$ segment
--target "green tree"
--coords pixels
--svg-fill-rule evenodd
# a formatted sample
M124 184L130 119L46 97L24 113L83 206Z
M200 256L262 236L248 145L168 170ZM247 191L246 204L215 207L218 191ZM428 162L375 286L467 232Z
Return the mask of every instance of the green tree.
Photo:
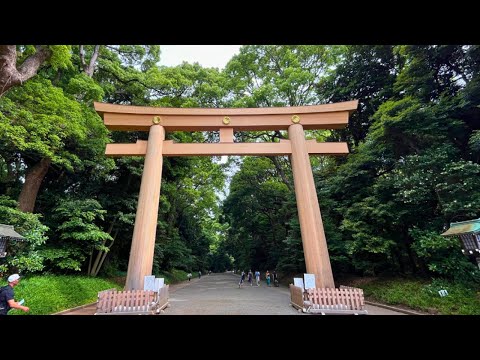
M28 212L33 212L38 192L43 180L51 165L71 171L83 167L82 158L94 159L102 154L107 140L106 136L107 132L98 115L88 108L72 99L59 88L53 86L49 80L40 78L28 82L23 86L12 90L0 100L0 136L5 140L3 146L6 151L3 156L7 161L12 161L12 156L20 156L20 161L23 165L25 179L19 197L19 209Z
M288 191L287 187L276 174L275 168L269 159L262 157L246 157L237 173L233 176L230 186L230 193L223 205L224 221L229 223L229 232L228 236L229 252L235 259L235 268L255 268L260 269L275 268L282 253L283 246L282 242L288 235L288 230L286 224L295 211L287 207Z
M52 217L52 221L59 225L56 230L60 232L60 234L55 241L51 241L41 250L41 254L48 263L50 269L56 268L68 271L70 270L79 271L85 264L86 259L91 258L88 267L89 273L91 273L92 267L92 254L94 250L103 251L109 251L105 245L106 241L112 240L112 237L107 233L103 231L98 222L104 220L104 215L107 211L102 209L98 201L91 199L83 199L81 200L66 200L61 202L54 210Z
M458 255L444 250L449 246L428 247L431 242L426 239L434 233L440 233L449 220L461 214L466 218L477 217L480 210L477 191L478 164L474 163L475 127L473 119L478 114L475 109L474 88L471 84L478 76L476 62L471 56L475 52L473 47L408 46L395 48L394 53L401 57L397 62L400 66L394 85L392 99L383 102L371 118L373 122L364 140L337 170L328 167L324 169L331 176L321 175L322 196L338 205L324 214L339 228L346 244L346 255L351 258L355 269L364 272L375 273L388 271L399 272L435 272L454 278L464 278L467 268L460 265ZM439 271L439 258L444 255L445 268ZM432 256L425 256L429 250Z
M372 116L381 104L394 95L393 87L402 61L401 57L395 55L394 47L390 45L354 45L342 47L338 60L332 68L328 71L328 75L318 82L316 89L320 97L329 102L349 101L355 99L359 101L358 109L350 115L348 128L334 132L331 138L339 138L343 141L347 141L356 147L364 139L372 122Z
M37 214L25 213L17 209L17 202L5 196L0 195L0 223L14 226L15 230L26 239L23 241L11 241L7 249L7 256L4 262L0 266L0 273L27 272L35 272L40 271L44 268L43 259L38 250L41 245L49 238L45 235L49 228L40 222L41 215Z
M326 71L334 62L341 47L331 46L281 46L268 45L264 46L242 46L239 54L234 56L226 66L225 72L230 80L228 84L233 96L231 104L235 107L299 106L319 103L323 98L318 96L316 89Z
M47 65L55 70L67 67L71 65L70 60L70 47L63 45L51 45L53 46L39 45L35 46L29 45L0 45L0 98L12 87L21 85L28 80L35 76L42 65Z

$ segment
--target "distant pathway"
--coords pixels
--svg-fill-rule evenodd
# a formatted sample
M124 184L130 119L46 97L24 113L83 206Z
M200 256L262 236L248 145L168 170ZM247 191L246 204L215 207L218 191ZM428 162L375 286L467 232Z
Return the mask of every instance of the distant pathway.
M289 289L282 287L267 287L266 283L262 281L260 286L250 286L247 281L242 288L238 287L239 276L228 273L216 274L206 275L185 287L174 292L170 297L170 307L165 310L165 315L295 315L299 314L296 310L289 305L290 299Z

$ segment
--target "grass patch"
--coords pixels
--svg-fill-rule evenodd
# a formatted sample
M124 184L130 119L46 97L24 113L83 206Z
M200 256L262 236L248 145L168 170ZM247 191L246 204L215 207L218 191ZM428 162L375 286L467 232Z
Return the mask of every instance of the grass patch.
M386 304L397 305L403 305L416 310L425 311L436 314L455 315L480 315L480 294L479 289L468 287L464 285L436 279L430 282L424 280L406 279L376 279L360 286L364 291L365 296L369 298ZM437 292L442 289L448 290L448 296L442 297Z
M160 278L165 278L165 284L172 284L188 280L187 274L184 270L173 269L168 271L161 271L155 274L154 273L155 277ZM119 286L123 288L126 282L127 272L118 272L113 276L109 277L109 281L110 280L115 283ZM192 272L193 277L198 277L198 272Z
M183 270L173 269L169 271L162 271L157 274L155 274L156 277L165 278L165 284L172 284L183 281L188 280L187 274L189 274ZM193 277L198 277L198 272L192 272Z
M113 288L121 289L122 287L108 280L97 278L83 276L49 275L23 277L19 284L14 288L16 300L25 299L25 305L31 309L28 313L15 309L10 310L8 315L46 315L54 313L74 307L90 303L96 302L97 298L97 293L102 290ZM1 286L6 285L2 282Z

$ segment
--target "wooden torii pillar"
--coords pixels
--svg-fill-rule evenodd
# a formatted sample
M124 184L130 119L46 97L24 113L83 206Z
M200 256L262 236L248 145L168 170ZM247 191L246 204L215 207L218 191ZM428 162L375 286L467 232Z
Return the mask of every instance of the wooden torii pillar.
M134 144L107 144L106 155L111 157L126 156L145 156L144 173L143 171L127 275L126 289L143 289L144 275L151 275L152 270L162 172L163 156L270 155L290 155L307 273L315 274L317 287L334 287L334 283L323 225L309 158L309 154L338 155L348 154L347 143L318 143L314 140L305 141L304 130L323 129L336 129L345 127L348 123L349 114L358 108L358 100L340 103L308 106L273 108L228 108L223 109L173 108L163 108L117 105L101 103L94 104L96 110L103 118L107 129L122 131L149 131L148 141L138 141ZM289 140L282 140L277 143L234 143L233 138L234 131L259 131L262 130L288 130ZM173 131L220 131L220 143L203 143L187 144L164 140L165 132Z

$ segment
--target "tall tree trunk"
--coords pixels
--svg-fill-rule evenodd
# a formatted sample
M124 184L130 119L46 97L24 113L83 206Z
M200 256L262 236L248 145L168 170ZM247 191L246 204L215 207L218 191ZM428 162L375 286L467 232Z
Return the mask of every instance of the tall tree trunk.
M107 251L98 251L94 262L92 267L90 269L89 267L89 272L88 274L95 277L98 273L100 269L101 265L99 266L101 258L102 260L103 255L107 253ZM105 239L102 245L103 246L105 246L106 241ZM112 241L109 247L110 248L112 244L113 246L113 241ZM93 251L92 254L93 256Z
M397 262L399 266L400 272L401 274L405 274L405 266L401 251L399 250L393 250L392 253L393 258L396 258Z
M25 182L22 188L18 201L18 207L21 211L26 212L33 212L38 192L44 178L48 171L49 167L51 163L51 160L47 158L42 158L41 161L28 170L25 178Z
M279 161L277 156L268 156L268 157L273 163L274 164L278 174L280 177L282 181L287 187L290 191L293 191L293 188L291 182L286 175Z
M92 248L92 250L90 254L88 267L87 272L88 275L91 275L92 263L94 248Z
M99 268L98 266L100 261L104 252L105 251L98 251L92 268L89 264L89 275L91 275L95 276L98 272ZM116 216L110 225L108 232L110 235L112 231L116 221L117 217ZM105 239L102 244L102 246L105 246L107 239ZM92 249L91 258L93 257L93 253L96 249ZM113 243L113 239L112 242L109 247L110 248ZM97 266L98 267L98 271L97 268Z
M84 46L80 45L79 51L80 55L80 58L83 70L87 76L92 77L94 72L97 59L99 55L100 45L95 45L95 47L91 58L88 64L86 63Z
M94 249L93 248L90 257L90 261L88 269L88 275L95 277L97 276L100 270L109 251L98 251L94 262L92 266L92 262L94 253ZM117 220L118 220L118 215L113 218L111 223L107 232L111 235L112 232ZM118 235L119 230L118 226L115 233L112 237L113 239L108 247L110 250L113 245L117 235ZM129 188L132 178L131 172L128 177L126 187ZM102 245L104 246L106 243L106 239Z
M403 242L409 259L413 269L412 269L414 274L426 274L428 273L428 269L424 262L418 257L412 247L413 241L413 240L408 233L408 231L404 231L404 238Z
M14 86L20 85L27 80L36 75L37 71L44 62L51 57L52 52L49 48L41 46L36 46L36 52L25 59L23 63L17 68L16 64L17 60L17 56L16 45L0 45L0 98L9 89Z
M92 269L93 272L94 270L93 276L97 276L99 272L103 265L105 259L109 252L105 251L105 253L104 251L101 259L97 266L96 269ZM110 249L111 249L118 234L119 230L118 227L116 231L115 232L115 236L114 234L113 239L108 247Z

